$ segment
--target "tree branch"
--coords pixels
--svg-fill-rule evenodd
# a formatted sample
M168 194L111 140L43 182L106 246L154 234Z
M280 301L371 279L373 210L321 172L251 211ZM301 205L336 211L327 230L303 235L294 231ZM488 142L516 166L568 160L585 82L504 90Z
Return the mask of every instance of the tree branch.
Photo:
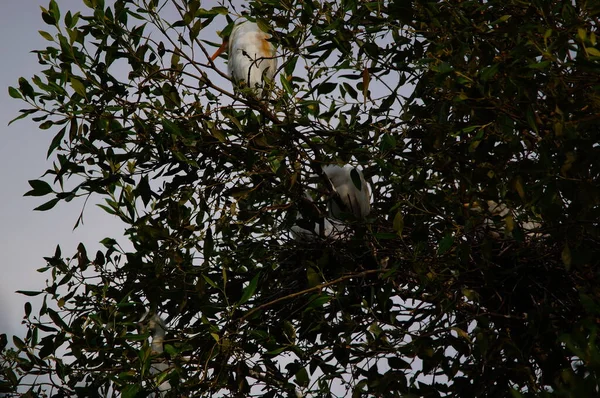
M378 270L369 270L365 271L355 274L346 275L332 281L323 283L319 285L282 297L276 299L267 303L258 306L250 310L244 315L240 318L239 322L242 322L248 318L254 313L263 309L271 306L280 302L300 296L306 294L321 290L322 289L350 279L363 277L370 274L379 273L387 270L376 269Z

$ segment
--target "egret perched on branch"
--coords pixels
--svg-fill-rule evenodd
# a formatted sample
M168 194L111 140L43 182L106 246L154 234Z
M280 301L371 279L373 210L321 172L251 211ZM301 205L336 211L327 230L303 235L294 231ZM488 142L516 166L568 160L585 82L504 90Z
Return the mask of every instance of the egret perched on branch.
M272 80L276 72L277 66L277 60L275 57L275 48L272 43L268 41L271 36L262 31L257 24L244 18L241 18L236 21L229 37L225 37L222 45L214 54L211 58L214 61L227 47L228 53L228 72L234 83L240 86L245 85L255 89L257 96L261 96L263 88L265 84L265 79Z
M164 352L164 346L163 348L166 327L164 321L156 314L149 316L151 312L147 312L139 322L152 333L151 349L153 354L159 355ZM150 373L155 376L165 374L170 366L163 358L155 362L152 363L150 369ZM171 388L170 382L164 380L158 387L160 398L164 397ZM153 398L155 395L151 395Z
M345 208L341 208L335 199L331 200L329 204L330 215L338 219L342 219L344 213L352 213L357 219L364 219L370 212L370 193L368 185L365 180L362 172L349 164L342 167L335 165L329 165L322 168L324 172L332 183L334 188Z

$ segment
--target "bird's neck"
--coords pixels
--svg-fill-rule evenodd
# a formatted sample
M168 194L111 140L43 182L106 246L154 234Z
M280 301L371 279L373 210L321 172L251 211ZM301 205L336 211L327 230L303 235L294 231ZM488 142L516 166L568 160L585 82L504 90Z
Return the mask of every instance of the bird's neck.
M154 336L152 340L151 347L154 352L159 352L159 353L163 352L163 349L164 335L160 335L158 336Z

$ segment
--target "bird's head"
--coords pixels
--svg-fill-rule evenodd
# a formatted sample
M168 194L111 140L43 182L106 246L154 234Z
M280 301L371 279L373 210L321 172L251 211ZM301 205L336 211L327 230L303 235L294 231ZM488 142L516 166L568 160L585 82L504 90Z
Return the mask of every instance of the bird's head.
M212 62L213 61L226 50L228 50L230 39L234 32L238 30L240 26L249 21L245 18L237 19L233 25L229 24L219 35L224 39L221 45L215 52L211 57Z
M229 37L225 37L223 38L223 42L221 45L215 52L211 57L212 62L213 61L228 48L229 42Z
M260 53L266 58L272 58L275 54L275 50L273 45L269 39L271 36L267 33L265 27L261 28L258 23L248 19L247 19L245 15L237 19L234 24L228 24L227 26L220 34L224 41L211 57L212 62L213 61L226 50L231 51L231 44L237 40L241 40L244 41L249 39L244 39L249 34L251 38L259 37L260 42L256 42L254 43L260 47Z

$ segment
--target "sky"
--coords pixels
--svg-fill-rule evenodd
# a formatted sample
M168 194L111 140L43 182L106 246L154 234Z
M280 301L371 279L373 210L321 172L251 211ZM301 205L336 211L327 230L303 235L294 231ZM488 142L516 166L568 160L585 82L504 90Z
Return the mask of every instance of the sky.
M2 272L0 279L0 333L24 335L26 330L22 324L25 301L37 302L34 298L16 294L16 290L39 290L45 286L46 276L35 271L45 266L43 257L52 256L58 243L64 256L74 253L79 242L84 242L89 253L95 253L101 246L98 242L108 236L122 236L123 226L120 221L106 214L99 207L87 205L84 215L84 225L73 230L84 201L74 201L67 204L62 203L46 213L32 210L53 197L23 197L30 188L27 180L38 179L53 163L45 158L48 147L57 129L40 130L35 122L27 119L19 120L8 126L9 121L19 115L18 109L29 108L25 102L8 97L8 86L18 86L18 77L29 78L43 70L32 50L43 48L49 43L37 32L41 30L53 31L42 21L40 6L47 8L49 0L3 1L0 17L0 48L3 54L0 90L0 179L1 183L0 210L0 268ZM81 10L82 0L58 0L62 16L69 10Z
M122 237L125 226L115 217L107 214L91 201L85 207L84 224L74 228L84 204L83 200L74 200L69 203L60 203L49 211L41 212L32 210L54 197L24 197L23 194L30 190L28 180L40 179L46 170L52 167L52 158L46 159L47 150L58 129L39 130L38 124L27 118L8 124L11 120L20 115L19 110L29 108L28 104L21 100L11 98L8 94L8 86L18 87L19 76L29 80L36 74L41 75L44 66L38 64L37 56L31 51L44 48L50 43L39 34L40 29L55 34L54 28L44 23L41 17L41 7L48 8L49 0L4 1L0 15L0 46L3 56L0 90L0 171L0 182L2 189L0 199L0 268L3 274L0 278L0 333L24 335L27 329L22 325L25 302L30 301L36 314L36 302L41 304L41 297L27 297L14 292L18 290L39 290L45 287L47 276L35 271L47 265L43 258L54 255L56 246L60 245L63 256L70 257L80 242L84 243L90 256L104 247L98 242L106 237L114 237L123 245ZM57 0L62 17L69 9L73 13L86 10L82 0ZM218 1L206 1L203 6L209 8ZM51 178L45 177L45 181L52 183ZM214 41L219 41L215 33Z
M55 33L55 28L44 23L41 17L41 7L48 8L49 0L28 0L24 1L4 1L0 15L0 48L3 54L0 90L0 171L1 194L0 199L0 268L3 274L0 278L0 334L15 335L25 336L26 329L23 324L24 304L29 300L33 306L33 314L37 313L42 296L28 297L14 292L18 290L42 290L49 276L35 271L47 265L43 258L52 256L59 244L64 257L71 257L80 242L84 243L90 256L103 247L99 242L106 237L116 238L127 249L127 244L121 239L125 226L116 217L109 215L95 205L92 199L85 208L83 225L74 228L84 204L83 200L74 200L69 203L60 203L49 211L42 212L32 210L54 197L23 197L31 189L27 180L41 179L46 170L52 167L52 158L46 159L47 150L58 128L39 130L38 124L27 118L8 124L11 120L20 115L19 110L29 108L28 104L21 100L11 98L8 94L8 86L18 87L19 76L29 80L44 69L32 51L44 48L50 43L40 35L39 30ZM63 18L66 12L88 11L81 0L56 0ZM219 0L203 1L203 7L208 8L217 5ZM215 36L205 38L217 42L218 21L214 21ZM216 77L218 84L231 84L220 77ZM243 1L232 1L238 11ZM52 183L51 178L45 177L45 181ZM222 71L226 71L226 66L221 64Z

